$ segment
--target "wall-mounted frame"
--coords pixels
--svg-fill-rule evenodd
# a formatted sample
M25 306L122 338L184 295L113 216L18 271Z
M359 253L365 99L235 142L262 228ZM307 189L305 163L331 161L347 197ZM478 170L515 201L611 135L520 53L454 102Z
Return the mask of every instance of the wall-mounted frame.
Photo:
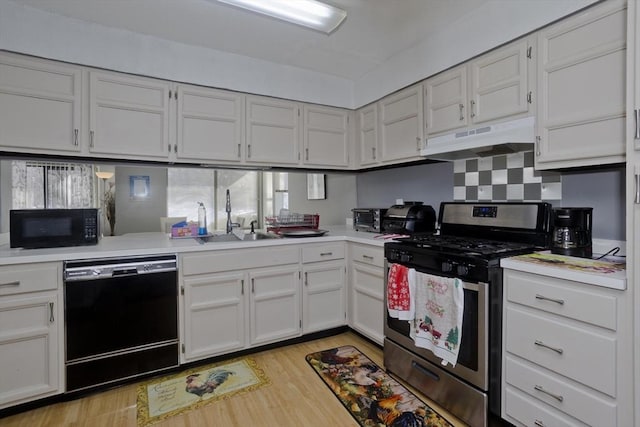
M325 174L307 174L307 196L308 200L317 200L326 199Z
M145 200L149 197L150 193L150 180L149 176L129 176L130 186L130 200Z

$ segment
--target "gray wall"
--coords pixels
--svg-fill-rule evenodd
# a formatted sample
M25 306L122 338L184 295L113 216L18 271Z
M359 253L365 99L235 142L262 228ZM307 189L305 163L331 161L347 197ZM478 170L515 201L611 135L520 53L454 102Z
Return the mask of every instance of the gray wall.
M346 219L352 216L351 209L357 206L356 197L356 178L354 174L328 174L325 176L326 192L326 200L307 200L307 186L306 173L289 173L289 208L291 212L314 214L316 213L320 215L320 228L324 225L345 225Z
M432 205L437 213L440 202L453 200L453 163L446 162L360 173L357 177L357 206L368 207L388 207L395 203L395 199L416 200ZM552 202L554 207L593 207L593 238L625 241L625 166L620 166L600 170L562 172L562 200Z
M160 231L160 217L167 216L167 171L166 167L142 167L116 166L115 171L116 187L116 214L115 235L121 235L126 233L145 232L155 232ZM150 196L144 200L130 200L129 176L149 175L150 185Z

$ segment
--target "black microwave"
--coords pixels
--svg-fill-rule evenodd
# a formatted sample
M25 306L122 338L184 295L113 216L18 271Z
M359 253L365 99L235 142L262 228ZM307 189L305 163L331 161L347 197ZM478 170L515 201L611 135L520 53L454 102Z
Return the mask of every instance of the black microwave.
M100 222L100 210L92 208L84 209L34 209L10 210L10 248L46 248L72 246L94 245L98 243L101 235Z
M352 208L353 216L353 228L357 231L365 231L379 233L384 232L382 224L384 215L387 209L383 208Z

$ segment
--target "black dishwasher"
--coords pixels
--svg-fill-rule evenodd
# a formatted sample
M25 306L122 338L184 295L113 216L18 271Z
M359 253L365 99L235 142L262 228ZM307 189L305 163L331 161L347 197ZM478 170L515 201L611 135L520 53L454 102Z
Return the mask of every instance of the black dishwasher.
M179 364L178 323L178 293L177 264L175 254L154 256L98 259L64 262L65 345L66 391L71 392L107 384L174 367Z

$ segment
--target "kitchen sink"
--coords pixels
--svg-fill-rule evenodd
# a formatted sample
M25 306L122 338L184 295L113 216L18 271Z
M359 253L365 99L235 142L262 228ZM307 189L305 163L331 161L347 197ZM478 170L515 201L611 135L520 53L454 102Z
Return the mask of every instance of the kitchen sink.
M237 235L232 233L228 234L217 234L213 235L193 237L201 244L208 243L231 242L246 241L250 241L270 239L276 239L281 237L277 234L264 232L256 232L254 233L246 233L242 239Z

